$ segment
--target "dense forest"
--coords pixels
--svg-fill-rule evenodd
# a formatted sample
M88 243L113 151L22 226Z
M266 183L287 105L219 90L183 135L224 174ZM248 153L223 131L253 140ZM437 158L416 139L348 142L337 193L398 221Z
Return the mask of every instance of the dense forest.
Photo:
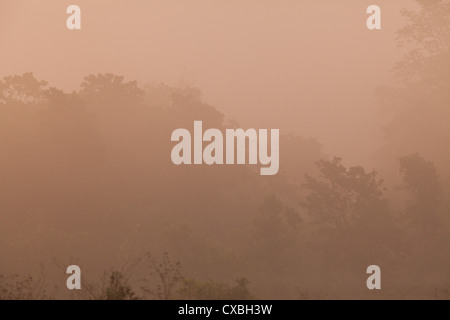
M191 128L194 120L202 120L204 128L237 128L241 126L204 100L200 89L189 86L175 87L163 84L142 84L114 74L86 75L78 90L68 93L29 73L3 77L0 86L0 299L334 299L355 298L378 299L450 299L450 22L450 4L446 1L416 0L419 10L402 12L409 22L398 31L398 43L408 53L394 67L395 85L377 87L375 91L379 108L391 114L389 123L384 129L384 147L374 152L373 168L347 164L346 159L325 153L319 141L282 131L280 138L280 172L274 176L260 176L258 167L247 165L221 166L175 166L171 161L171 133L178 128ZM65 287L66 280L65 267L78 264L83 272L83 291L70 293ZM366 287L366 267L374 264L381 266L383 291L369 291Z

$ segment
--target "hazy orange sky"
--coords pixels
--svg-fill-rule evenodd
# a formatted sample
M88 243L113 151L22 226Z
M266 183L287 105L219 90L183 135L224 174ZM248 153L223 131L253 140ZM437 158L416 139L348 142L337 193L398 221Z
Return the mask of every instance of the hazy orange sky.
M130 80L139 80L143 85L147 82L164 82L171 85L190 84L199 87L204 92L204 99L231 118L237 119L243 127L280 128L282 132L293 131L307 137L316 137L328 154L349 157L350 162L364 162L372 155L376 145L380 145L382 116L374 104L373 90L377 85L389 83L391 66L402 55L395 43L395 32L403 21L398 10L413 4L411 0L379 0L375 1L355 0L283 0L279 1L243 0L238 1L182 0L175 1L159 0L100 0L54 1L0 0L0 76L33 71L36 76L66 90L77 89L84 75L93 73L110 72L124 75ZM66 7L71 4L78 4L82 10L82 31L70 31L66 29ZM377 3L382 9L382 31L370 31L366 29L366 7Z

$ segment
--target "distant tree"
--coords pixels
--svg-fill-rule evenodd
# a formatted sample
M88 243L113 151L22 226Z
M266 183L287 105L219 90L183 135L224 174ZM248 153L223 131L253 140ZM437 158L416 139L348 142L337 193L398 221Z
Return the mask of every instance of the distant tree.
M376 171L366 172L364 168L360 166L355 166L348 169L344 167L340 158L335 158L331 161L325 160L320 160L317 164L319 168L321 175L318 179L313 178L307 175L305 186L310 193L301 204L315 223L319 223L326 224L340 230L345 230L358 227L365 223L376 220L388 211L388 202L383 198L382 179L378 179Z
M292 208L284 205L282 201L277 196L266 196L260 206L258 214L255 217L255 224L258 236L265 239L269 242L275 242L282 241L281 239L275 240L286 234L289 228L295 228L303 222L303 221L299 214Z
M23 103L38 103L42 101L45 97L48 90L48 83L44 81L37 80L32 73L25 73L21 75L8 76L0 80L0 104Z
M400 166L400 171L403 175L404 187L411 195L411 200L407 208L407 215L413 227L418 228L428 237L432 237L435 233L439 225L439 215L442 198L442 189L437 170L433 163L426 160L418 154L414 154L399 158Z
M137 81L124 82L124 77L108 73L106 74L90 75L85 77L81 85L81 89L80 94L91 103L97 107L117 108L126 110L128 107L136 105L143 101L144 91L138 87Z
M450 78L449 72L450 36L450 2L447 0L414 0L420 10L412 10L402 9L402 15L408 19L407 24L398 30L398 36L399 46L404 47L409 47L410 51L406 55L403 60L399 61L394 69L395 74L406 84L410 85L418 82L426 86L430 89L435 89L442 85L448 85Z
M283 203L277 196L266 196L263 200L257 213L254 218L255 233L254 238L255 243L252 251L256 258L260 261L261 267L265 267L269 268L268 272L280 272L285 266L283 257L289 249L293 248L295 244L295 234L299 225L301 225L303 221L298 212L292 208L283 204Z
M181 266L180 262L174 262L170 259L169 254L165 252L160 260L157 259L148 254L147 257L149 261L149 273L150 277L144 280L146 284L143 288L144 292L151 295L154 298L158 300L172 300L176 298L176 293L184 278L181 272Z
M399 253L403 253L406 249L397 217L392 210L389 202L384 196L383 180L379 178L376 171L367 172L362 166L345 167L339 157L332 160L322 160L317 163L320 173L319 178L306 177L305 188L310 192L301 203L309 217L313 228L321 235L311 244L322 250L326 256L328 265L339 266L351 273L365 267L374 260L380 263L391 263L397 259Z
M393 110L392 119L385 128L386 146L382 153L393 160L401 154L409 154L417 152L427 155L440 169L450 173L448 166L450 155L448 148L450 133L450 127L447 120L450 116L450 51L450 0L414 0L416 9L402 10L402 14L407 20L406 24L397 31L399 47L408 52L396 63L393 69L393 74L399 82L394 86L385 86L377 89L377 95L381 103L385 107L385 111Z

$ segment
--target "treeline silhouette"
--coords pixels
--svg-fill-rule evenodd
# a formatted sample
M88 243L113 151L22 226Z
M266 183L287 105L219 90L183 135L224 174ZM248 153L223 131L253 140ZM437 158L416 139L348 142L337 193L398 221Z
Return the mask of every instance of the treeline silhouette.
M412 51L393 69L398 81L396 87L377 88L380 105L392 109L392 120L386 128L386 145L380 150L376 150L373 168L345 165L347 160L325 154L317 141L285 132L280 138L280 172L276 176L262 177L254 166L174 166L170 159L172 130L192 127L194 120L202 120L204 128L236 128L241 126L204 101L199 90L192 87L174 87L162 84L142 85L111 73L85 76L79 90L67 93L28 73L2 78L0 84L0 299L80 298L85 299L260 299L407 298L449 298L450 237L450 152L448 148L450 140L450 78L450 28L446 18L450 12L448 1L418 1L419 12L404 12L411 22L399 31L399 40ZM79 264L83 271L83 290L78 294L67 292L64 269L71 264ZM366 287L366 268L374 263L382 269L382 290L370 292Z

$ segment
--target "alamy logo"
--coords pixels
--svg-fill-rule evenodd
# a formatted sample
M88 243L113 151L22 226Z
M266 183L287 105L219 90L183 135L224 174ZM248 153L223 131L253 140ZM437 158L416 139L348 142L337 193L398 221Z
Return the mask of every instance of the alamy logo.
M272 129L270 133L270 156L268 146L269 135L267 129L249 129L245 131L242 129L226 129L225 136L225 143L222 131L215 129L208 129L203 134L203 125L202 121L194 121L193 154L192 160L192 142L191 133L186 129L176 129L172 134L171 141L179 142L172 150L171 156L172 162L176 165L184 164L189 165L193 163L197 165L204 164L211 165L215 164L219 165L226 164L246 164L246 156L248 153L248 164L255 165L259 163L264 166L260 170L260 175L274 175L278 173L279 167L279 129ZM204 148L203 142L210 142Z

